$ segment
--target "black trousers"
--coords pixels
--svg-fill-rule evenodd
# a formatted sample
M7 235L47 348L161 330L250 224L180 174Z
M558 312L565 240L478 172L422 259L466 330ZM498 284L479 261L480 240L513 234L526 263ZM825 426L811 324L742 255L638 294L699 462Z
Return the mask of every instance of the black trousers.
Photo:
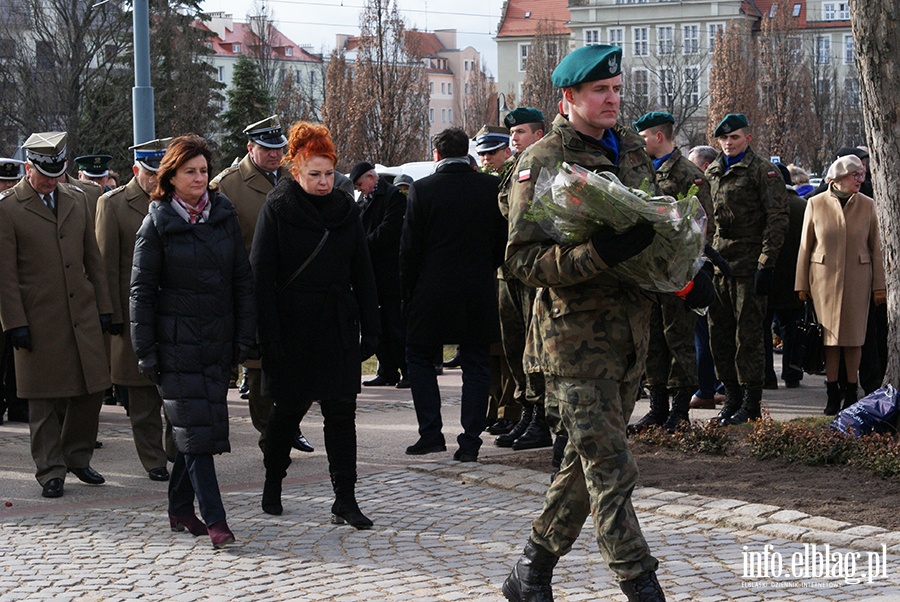
M406 364L404 350L404 341L400 297L380 300L379 305L379 311L382 333L379 339L379 343L375 354L378 361L378 367L377 374L387 381L394 382L406 376Z

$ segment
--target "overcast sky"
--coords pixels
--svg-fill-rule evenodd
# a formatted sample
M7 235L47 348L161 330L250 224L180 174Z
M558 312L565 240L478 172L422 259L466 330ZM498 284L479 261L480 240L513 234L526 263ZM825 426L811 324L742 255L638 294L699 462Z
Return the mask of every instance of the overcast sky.
M491 73L496 76L497 72L496 45L493 38L499 23L503 0L398 0L398 5L409 26L430 31L437 29L457 29L457 41L460 48L471 46L482 53ZM280 29L296 43L302 45L311 44L317 53L323 47L328 51L334 48L336 33L358 34L359 17L366 0L267 0ZM254 0L203 0L202 5L206 12L224 12L232 14L235 20L244 21L254 5Z

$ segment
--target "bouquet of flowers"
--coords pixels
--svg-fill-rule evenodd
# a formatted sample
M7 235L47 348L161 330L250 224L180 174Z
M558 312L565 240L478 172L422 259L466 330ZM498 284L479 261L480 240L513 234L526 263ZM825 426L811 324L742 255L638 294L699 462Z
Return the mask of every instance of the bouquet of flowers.
M614 174L607 172L597 173L563 162L555 169L542 168L535 186L535 193L527 218L537 222L550 237L560 244L579 244L587 242L600 226L608 226L619 234L643 220L652 224L656 234L650 246L637 255L611 268L612 272L624 280L653 292L672 292L680 290L692 279L703 264L702 253L704 248L707 217L692 188L683 198L676 199L666 196L652 196L645 190L630 188L622 184Z

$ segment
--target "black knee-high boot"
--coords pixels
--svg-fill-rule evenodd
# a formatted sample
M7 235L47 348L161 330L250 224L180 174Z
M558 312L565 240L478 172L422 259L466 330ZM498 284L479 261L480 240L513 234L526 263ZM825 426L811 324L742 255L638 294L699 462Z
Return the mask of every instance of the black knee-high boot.
M355 486L357 478L356 465L357 454L355 420L355 412L356 406L355 397L347 399L329 400L321 402L324 424L324 437L330 472L335 498L332 508L332 524L349 524L357 529L367 529L373 526L372 521L362 514L355 497Z
M293 439L302 414L288 409L286 404L279 405L277 400L272 408L267 422L264 452L264 464L266 471L262 500L262 508L264 512L274 515L280 515L283 511L281 499L281 492L282 482L286 475L287 469L291 462L290 453Z

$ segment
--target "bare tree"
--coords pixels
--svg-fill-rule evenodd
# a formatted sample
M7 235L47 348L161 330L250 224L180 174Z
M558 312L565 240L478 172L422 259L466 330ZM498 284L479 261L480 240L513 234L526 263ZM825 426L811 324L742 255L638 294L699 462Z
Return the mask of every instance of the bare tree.
M416 37L409 35L395 0L368 0L360 17L360 31L354 86L354 99L362 110L354 126L361 132L360 147L354 150L358 157L388 165L427 159L429 125L427 112L429 101L428 80L420 49L416 47Z
M803 44L790 6L774 5L767 16L763 16L758 41L760 67L761 107L764 121L754 130L756 134L754 144L781 158L784 163L798 163L810 166L815 153L809 142L817 138L819 124L813 112L813 97L812 74L803 60Z
M894 0L870 0L849 3L855 48L855 59L860 83L861 97L867 100L862 106L868 140L874 192L880 226L886 273L889 308L896 308L900 300L900 273L897 268L900 257L900 237L894 227L900 223L900 205L892 201L900 196L900 174L893 167L900 150L900 100L897 94L896 68L900 63L900 39L897 35L897 8ZM889 332L886 381L896 386L900 375L900 312L888 311Z
M299 120L318 122L323 120L323 104L326 93L327 69L324 61L320 61L302 74L298 71L288 71L285 77L281 79L276 97L275 111L285 123L292 123Z
M272 49L277 31L273 11L265 0L254 0L251 10L247 15L247 21L250 32L249 39L248 54L256 61L262 74L264 86L272 97L276 98L280 85L279 61Z
M121 81L116 79L117 71L123 67L120 57L125 54L129 44L130 15L113 2L98 5L93 2L66 0L21 0L6 4L0 19L0 43L3 47L4 58L0 63L0 80L3 84L2 103L0 114L8 151L32 131L65 130L69 134L68 147L75 151L82 149L82 137L98 124L85 122L87 102L94 100L87 93ZM115 103L113 94L96 97L96 103Z
M471 138L484 124L497 123L497 96L493 79L488 73L486 65L482 60L482 64L467 72L467 79L464 86L464 93L461 98L461 110L456 111L462 115L462 127Z
M707 135L709 140L713 140L713 131L727 113L742 113L746 115L753 129L760 124L759 95L757 85L757 57L752 38L750 20L736 20L730 22L724 32L717 35L710 72L710 100L707 112Z
M338 169L347 172L354 162L361 143L360 131L357 125L360 118L360 105L355 97L354 73L343 49L337 48L332 51L326 72L325 100L322 109L322 118L331 133L338 155Z
M534 36L529 47L526 61L525 76L520 105L536 108L542 111L545 116L555 116L558 111L558 104L560 97L560 90L552 85L551 76L553 71L568 51L569 34L559 32L552 22L542 19L537 23Z

